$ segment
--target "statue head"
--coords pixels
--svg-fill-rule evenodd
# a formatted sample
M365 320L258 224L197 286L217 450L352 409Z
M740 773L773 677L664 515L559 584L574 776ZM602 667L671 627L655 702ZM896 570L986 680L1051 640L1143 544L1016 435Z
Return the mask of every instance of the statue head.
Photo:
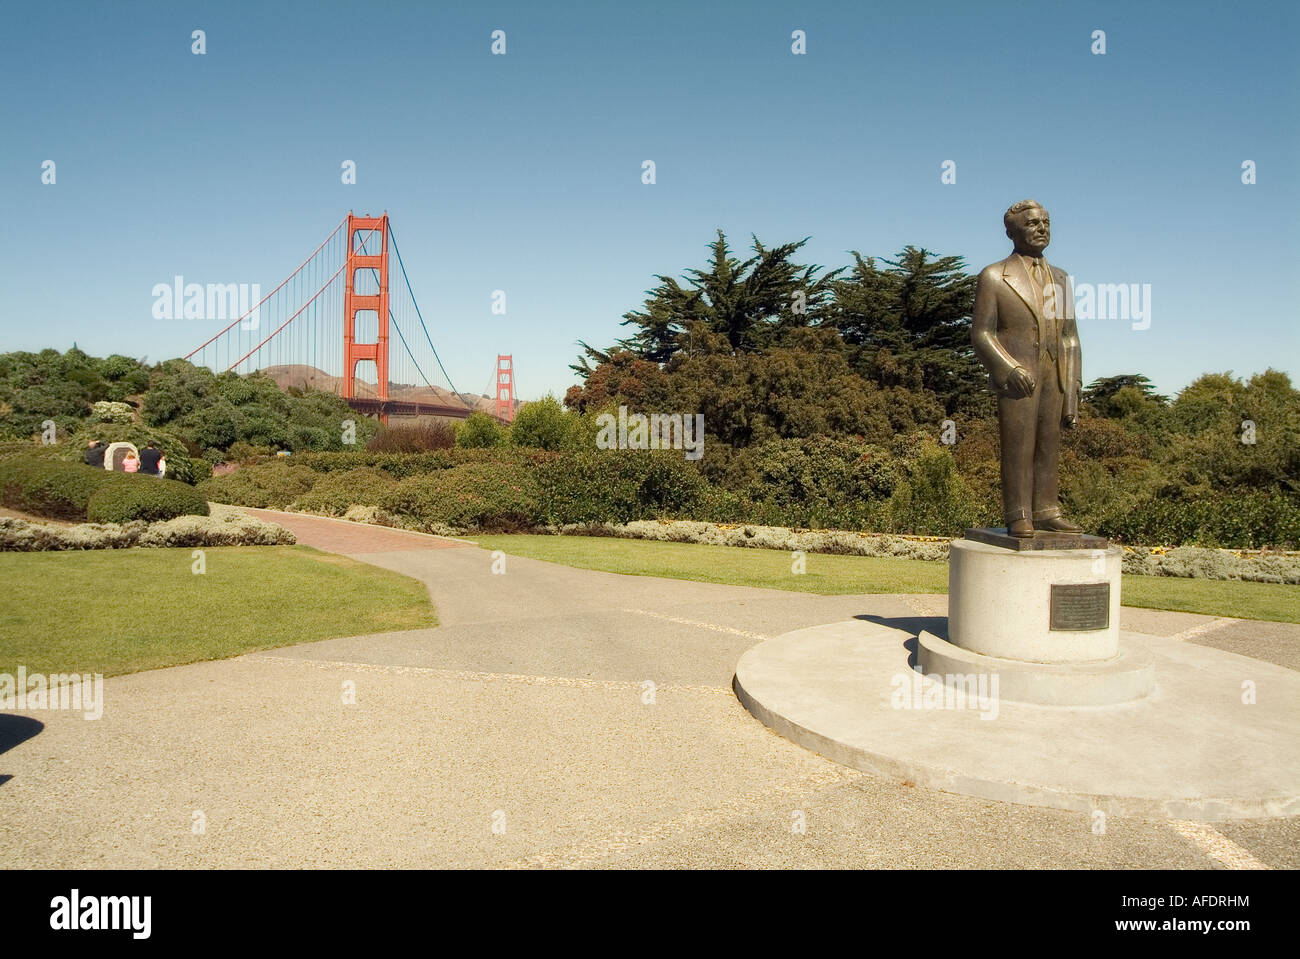
M1004 224L1008 237L1012 239L1016 253L1039 257L1050 242L1050 217L1046 210L1034 200L1022 200L1012 205L1004 214Z

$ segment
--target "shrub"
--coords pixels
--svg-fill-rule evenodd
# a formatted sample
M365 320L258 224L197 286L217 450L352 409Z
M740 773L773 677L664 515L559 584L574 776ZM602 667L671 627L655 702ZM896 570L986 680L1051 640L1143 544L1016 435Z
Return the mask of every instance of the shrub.
M402 522L432 531L436 529L511 531L530 527L536 523L538 510L538 490L536 482L527 468L513 464L465 464L436 472L403 480L383 496L376 505Z
M1263 554L1240 556L1226 550L1191 547L1180 547L1167 551L1162 549L1149 550L1139 547L1125 547L1122 571L1127 574L1296 584L1300 584L1300 556Z
M349 507L343 515L344 519L355 522L374 525L393 526L398 525L396 519L386 512L375 506L355 505Z
M185 515L165 522L148 524L141 533L136 545L144 547L194 547L227 546L292 545L297 542L294 534L287 529L235 511L230 511L211 516Z
M129 423L133 422L135 414L134 408L124 402L106 400L93 403L91 409L91 418L96 421L106 423Z
M342 516L354 505L374 505L397 484L397 480L381 470L373 468L362 468L341 472L328 473L318 479L310 490L292 503L292 509L332 516Z
M580 418L577 413L564 410L554 395L548 395L539 400L523 404L517 411L509 428L510 443L515 446L543 449L551 451L575 447L579 438Z
M317 473L304 466L278 461L243 466L227 476L214 477L201 483L196 489L205 499L215 502L259 508L282 509L310 490L319 477Z
M542 521L548 524L599 522L626 522L636 519L664 517L690 517L706 509L709 499L709 485L678 451L645 451L608 450L565 454L536 466L537 483L541 491L539 507Z
M1175 546L1194 545L1209 547L1247 548L1295 546L1300 541L1300 500L1281 493L1265 491L1242 492L1227 491L1188 499L1163 499L1151 497L1129 508L1117 507L1106 515L1098 525L1098 533L1129 543L1142 542Z
M474 411L457 429L455 443L458 448L493 448L505 445L509 434L507 429L494 418L480 411Z
M710 523L683 521L636 521L623 525L605 524L600 531L615 537L764 549L882 557L898 557L942 562L948 558L950 542L944 538L925 540L896 536L837 530L802 530L753 524L722 526ZM574 527L575 534L582 531Z
M88 524L66 527L45 523L32 523L21 519L0 517L0 551L31 552L37 551L126 548L136 545L139 533L145 524L139 523L122 526L102 526Z
M444 420L436 420L391 426L382 426L377 434L366 445L366 450L374 452L418 453L451 448L455 445L456 430L452 424Z
M89 500L102 486L130 483L151 478L125 475L61 460L24 456L0 460L0 501L9 508L57 519L84 520Z
M0 518L0 551L29 551L107 549L138 547L190 547L277 545L291 545L297 541L292 533L283 528L234 511L209 516L184 516L158 523L131 522L124 524L83 524L67 527L44 523L30 523L21 519Z
M318 472L328 473L371 467L381 470L397 479L405 478L469 463L499 463L526 464L543 462L555 455L541 451L506 448L485 449L481 448L460 448L419 453L396 453L363 451L296 454L292 459L295 464L308 467Z
M56 444L47 445L26 440L12 440L10 441L0 441L0 460L10 459L15 457L51 459L64 458L64 451ZM84 443L82 451L84 455Z
M258 446L242 441L236 441L230 445L224 459L228 462L243 464L252 464L269 458L275 455L275 451L269 446Z
M293 457L294 464L307 467L319 473L343 472L364 468L373 468L381 470L396 479L455 466L454 450L407 453L357 450L348 452L327 452L298 454Z
M888 532L909 533L946 536L958 534L977 523L979 516L976 500L956 470L952 455L946 450L933 446L923 452L908 468L908 476L897 485L883 513L888 519Z
M184 515L206 516L208 512L207 501L194 489L182 483L170 483L157 477L126 477L127 482L105 484L90 497L86 509L86 519L93 523L124 523L136 520L151 522L167 520Z
M779 525L803 527L866 528L879 514L880 504L890 496L904 474L899 461L886 450L875 445L819 438L804 440L773 440L744 455L732 455L724 467L728 475L723 481L746 497L763 515L740 515L736 521L767 521Z

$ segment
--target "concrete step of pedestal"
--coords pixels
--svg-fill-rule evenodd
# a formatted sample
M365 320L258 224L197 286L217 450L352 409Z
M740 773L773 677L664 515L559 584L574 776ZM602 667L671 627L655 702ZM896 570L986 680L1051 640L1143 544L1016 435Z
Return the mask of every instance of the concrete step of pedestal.
M997 676L998 695L1004 700L1060 706L1105 706L1132 701L1148 695L1154 687L1154 662L1150 653L1139 645L1120 637L1119 652L1115 657L1099 662L1060 664L1030 663L982 655L957 646L927 632L922 632L918 638L917 663L924 673L943 682L964 682L965 678L991 674Z

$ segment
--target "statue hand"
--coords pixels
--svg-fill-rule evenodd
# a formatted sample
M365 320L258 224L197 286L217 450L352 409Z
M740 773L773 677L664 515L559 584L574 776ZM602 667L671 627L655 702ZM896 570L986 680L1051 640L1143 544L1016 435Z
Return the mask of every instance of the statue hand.
M1036 384L1031 374L1024 367L1016 367L1008 377L1005 385L1007 394L1014 398L1020 398L1027 397L1033 394Z
M1063 428L1068 430L1072 429L1076 426L1077 418L1075 415L1068 415L1062 418L1062 424Z

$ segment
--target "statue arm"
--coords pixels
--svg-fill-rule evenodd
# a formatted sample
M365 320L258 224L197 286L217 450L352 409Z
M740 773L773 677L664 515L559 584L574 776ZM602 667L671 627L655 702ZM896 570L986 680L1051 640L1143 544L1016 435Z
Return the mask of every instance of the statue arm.
M972 317L972 344L977 357L989 372L996 390L1001 391L1005 388L1008 379L1018 365L1002 346L996 337L997 325L997 300L996 289L987 272L979 276Z
M1073 305L1074 301L1072 287L1067 278L1064 285L1066 290L1066 302L1065 317L1062 329L1062 347L1067 360L1067 379L1064 392L1063 418L1069 420L1077 419L1081 397L1081 347Z

